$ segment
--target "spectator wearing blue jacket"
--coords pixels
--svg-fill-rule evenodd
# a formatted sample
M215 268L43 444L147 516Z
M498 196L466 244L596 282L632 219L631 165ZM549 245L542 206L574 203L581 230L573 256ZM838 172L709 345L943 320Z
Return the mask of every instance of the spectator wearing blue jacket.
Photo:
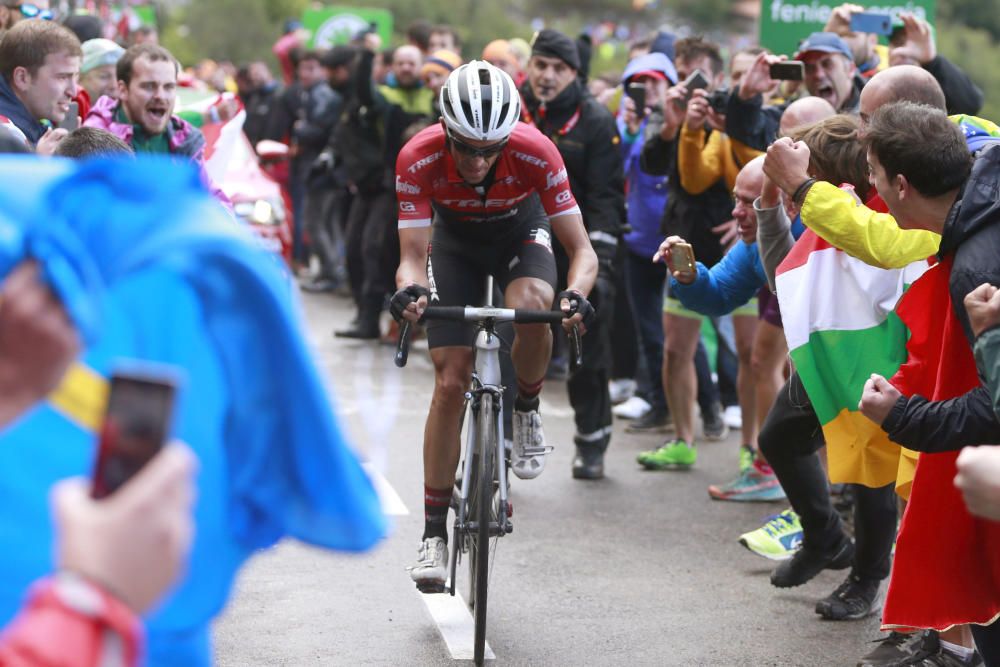
M670 292L688 309L710 316L722 316L745 304L767 285L767 278L756 243L757 219L753 204L761 192L764 183L763 157L759 157L746 164L737 177L733 193L735 202L733 213L742 242L738 243L710 270L700 262L696 262L694 273L671 269ZM784 498L784 493L774 473L755 449L754 463L741 471L734 481L709 488L712 498L749 501L772 501ZM671 267L672 249L679 243L686 243L680 237L670 236L660 246L657 256L664 259ZM756 443L744 443L743 447L752 446Z

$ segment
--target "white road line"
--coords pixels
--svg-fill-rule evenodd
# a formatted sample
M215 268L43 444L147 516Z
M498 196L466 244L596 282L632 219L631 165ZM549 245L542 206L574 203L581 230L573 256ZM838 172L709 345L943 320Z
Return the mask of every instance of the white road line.
M451 657L455 660L474 660L474 621L467 605L461 596L456 592L455 597L448 594L424 594L416 592L423 600L449 650ZM485 659L496 660L495 656L487 641L485 649Z
M369 462L363 462L362 466L372 482L379 497L382 509L385 514L391 516L405 516L409 515L409 511L396 491L382 474Z

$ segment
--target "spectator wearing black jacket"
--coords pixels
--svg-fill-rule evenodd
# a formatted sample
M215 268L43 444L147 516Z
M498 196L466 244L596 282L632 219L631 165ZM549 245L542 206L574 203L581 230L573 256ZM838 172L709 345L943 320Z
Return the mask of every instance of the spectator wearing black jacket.
M279 98L270 133L273 138L288 137L292 156L290 180L294 214L293 260L303 266L309 261L304 242L304 231L325 224L320 206L307 207L309 173L313 164L326 146L341 110L342 99L328 84L321 54L317 51L308 51L300 57L296 70L297 79Z
M269 131L273 116L282 93L281 85L274 79L269 67L263 61L257 61L252 63L247 67L245 76L246 88L241 87L239 93L246 112L246 118L243 129L252 146L256 147L258 142L269 137Z
M533 124L554 142L563 158L567 173L550 173L553 184L568 176L571 189L582 211L584 223L599 260L598 278L589 298L598 312L597 323L588 330L582 367L568 379L569 398L575 412L577 455L573 463L573 477L591 479L603 477L603 455L610 441L612 415L608 384L612 354L608 319L614 308L614 281L619 240L624 228L624 173L616 124L610 112L588 94L578 75L581 63L577 46L572 39L554 30L547 29L539 32L532 46L532 55L527 68L527 79L521 89L525 104L525 121ZM568 260L559 243L554 243L561 290L566 284Z

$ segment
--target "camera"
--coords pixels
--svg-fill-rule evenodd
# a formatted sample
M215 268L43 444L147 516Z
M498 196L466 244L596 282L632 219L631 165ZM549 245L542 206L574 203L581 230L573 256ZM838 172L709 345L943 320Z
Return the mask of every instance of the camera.
M707 98L708 103L712 110L719 114L725 114L726 112L730 95L730 90L726 88L713 91Z

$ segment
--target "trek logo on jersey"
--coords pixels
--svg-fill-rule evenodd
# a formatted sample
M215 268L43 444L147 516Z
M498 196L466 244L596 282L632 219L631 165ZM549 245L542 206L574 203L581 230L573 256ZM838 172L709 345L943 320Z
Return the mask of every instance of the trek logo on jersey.
M415 174L422 169L440 159L444 156L444 151L439 151L419 160L410 166L408 170L411 174Z
M414 184L404 181L397 175L396 178L396 192L399 193L414 195L418 195L422 192L420 187Z
M508 208L529 196L529 193L525 193L516 197L500 199L443 199L439 200L440 204L450 208L464 209L479 208Z
M512 151L512 153L516 158L528 163L539 167L545 170L548 166L548 162L535 156L518 151Z
M565 167L555 172L548 172L546 175L546 190L550 190L567 181L568 175L566 168Z

